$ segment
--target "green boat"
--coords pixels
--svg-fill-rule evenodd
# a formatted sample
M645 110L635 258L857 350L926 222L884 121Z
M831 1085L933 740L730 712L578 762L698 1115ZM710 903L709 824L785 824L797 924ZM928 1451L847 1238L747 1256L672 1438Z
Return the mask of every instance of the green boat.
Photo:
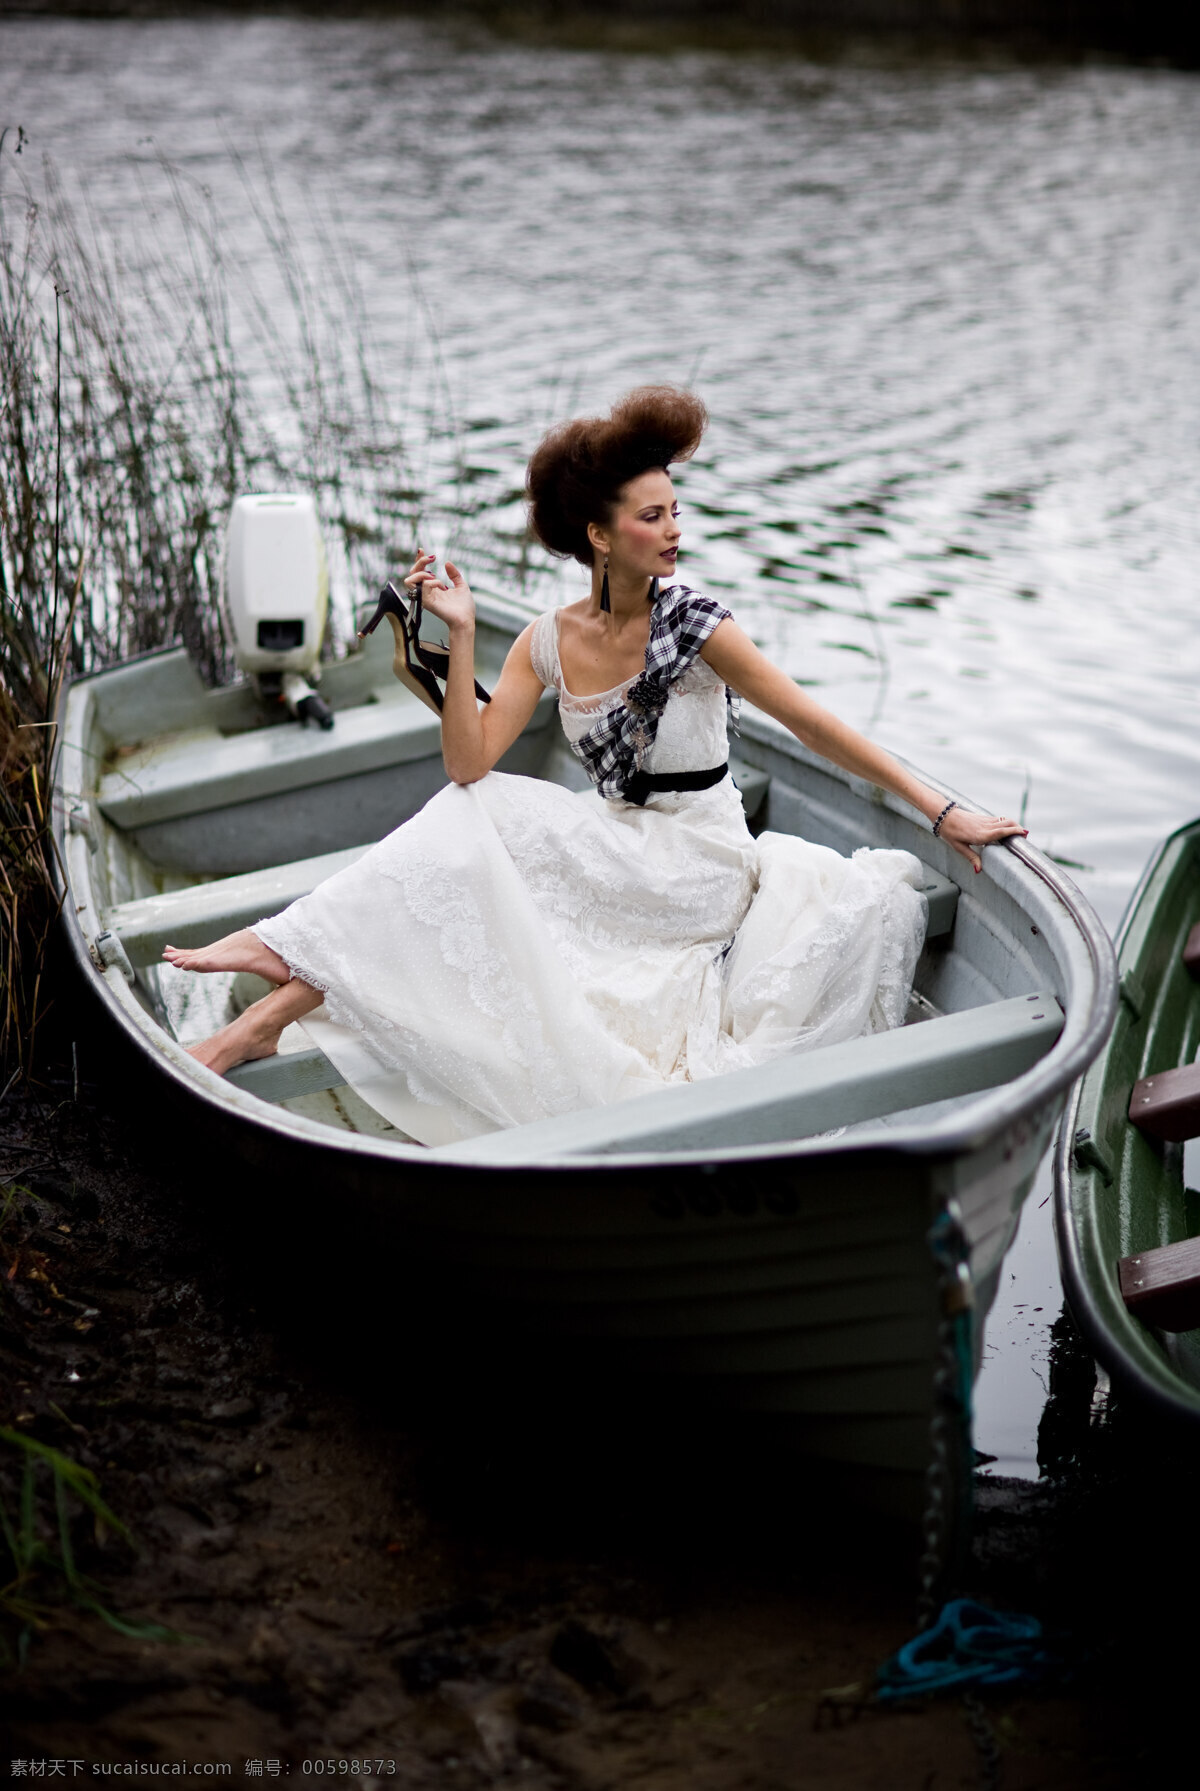
M1094 1356L1118 1386L1175 1417L1200 1421L1200 1308L1195 1289L1195 1259L1200 1259L1200 1192L1186 1187L1184 1139L1160 1135L1190 1131L1186 1111L1149 1131L1129 1118L1131 1108L1142 1119L1157 1095L1173 1085L1178 1109L1179 1083L1200 1085L1200 1068L1192 1069L1200 1041L1200 985L1184 960L1188 939L1200 921L1200 818L1171 835L1152 857L1127 912L1118 939L1120 1001L1116 1020L1107 1045L1071 1093L1057 1141L1055 1185L1056 1232L1067 1302Z

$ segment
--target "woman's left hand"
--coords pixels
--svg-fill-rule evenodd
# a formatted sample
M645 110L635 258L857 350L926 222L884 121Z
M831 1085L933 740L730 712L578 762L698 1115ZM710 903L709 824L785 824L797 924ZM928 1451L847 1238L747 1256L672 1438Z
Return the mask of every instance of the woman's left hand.
M1011 837L1027 837L1028 830L1019 823L1004 817L993 817L973 813L956 805L946 815L940 827L938 837L950 844L957 853L967 859L978 874L982 867L980 852L983 846Z
M472 628L475 620L474 600L464 575L451 561L445 561L446 582L439 581L434 572L435 556L422 550L404 582L408 588L420 587L424 607L432 614L447 623L451 631Z

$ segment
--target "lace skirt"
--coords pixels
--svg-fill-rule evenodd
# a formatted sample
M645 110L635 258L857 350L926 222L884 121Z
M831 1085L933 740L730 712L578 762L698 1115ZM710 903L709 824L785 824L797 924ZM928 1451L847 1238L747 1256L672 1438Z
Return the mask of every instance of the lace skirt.
M254 931L302 978L324 992L324 1005L301 1024L361 1096L410 1137L432 1145L628 1097L676 1081L697 1079L902 1023L926 921L918 860L904 852L859 850L851 859L787 835L749 835L737 792L728 780L706 792L660 794L642 808L494 771L475 784L444 788L418 814L345 870Z

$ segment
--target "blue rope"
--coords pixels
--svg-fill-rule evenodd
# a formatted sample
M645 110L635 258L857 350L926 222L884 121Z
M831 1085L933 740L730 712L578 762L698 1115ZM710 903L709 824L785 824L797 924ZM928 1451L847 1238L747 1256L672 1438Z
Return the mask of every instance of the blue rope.
M877 1671L873 1690L876 1702L894 1702L903 1699L980 1686L1035 1686L1060 1669L1062 1662L1046 1645L1040 1620L1030 1615L993 1611L972 1600L960 1597L945 1604L934 1623L900 1648Z

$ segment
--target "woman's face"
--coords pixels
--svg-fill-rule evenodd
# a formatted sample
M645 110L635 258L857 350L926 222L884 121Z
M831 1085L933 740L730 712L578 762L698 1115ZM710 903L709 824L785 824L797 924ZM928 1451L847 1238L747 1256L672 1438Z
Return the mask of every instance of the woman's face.
M640 576L668 579L674 571L681 532L678 519L679 510L672 481L664 470L651 470L638 476L623 487L614 505L608 529L610 565L628 577Z

